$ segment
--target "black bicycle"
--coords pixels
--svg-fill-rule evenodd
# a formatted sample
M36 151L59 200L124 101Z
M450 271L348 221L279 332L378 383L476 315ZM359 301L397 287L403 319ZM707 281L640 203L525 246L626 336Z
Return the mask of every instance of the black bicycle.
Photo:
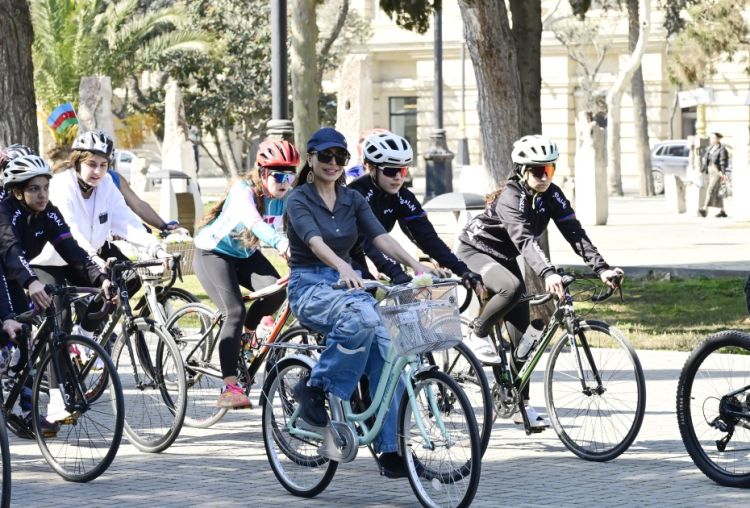
M89 338L62 332L56 307L52 303L42 317L29 310L15 318L29 327L17 337L21 354L21 367L17 380L7 395L3 393L2 412L9 426L33 434L46 461L58 474L68 481L85 482L93 480L106 471L118 451L123 431L125 413L122 388L111 359L103 347ZM31 428L17 415L12 412L29 378L33 379L32 394ZM60 285L45 285L47 295L69 297L84 294L97 294L100 289ZM55 436L45 435L40 424L45 418L53 419L61 425ZM49 414L50 402L53 395L59 395L60 407L55 419ZM29 333L32 325L37 328L34 334ZM96 319L104 316L103 312L92 317Z
M493 394L496 416L508 418L520 410L527 434L544 430L530 425L521 394L530 381L532 373L541 362L548 345L552 344L546 363L544 385L548 412L554 429L565 446L580 458L593 461L605 461L612 460L628 449L638 434L645 414L646 392L644 376L640 362L633 348L618 329L602 321L583 319L577 315L570 288L576 280L599 279L597 274L578 275L561 272L565 294L564 299L556 301L554 313L527 355L527 359L519 372L514 372L508 359L516 353L511 342L503 339L502 321L495 323L490 333L502 362L492 366L495 379ZM553 298L552 294L526 295L522 300L535 304L544 304ZM615 290L608 287L603 293L595 289L589 300L595 302L605 301ZM621 278L612 281L619 286Z
M7 430L4 417L2 412L0 412L0 465L2 468L2 473L0 476L0 508L7 508L10 506L11 494L11 464L9 444Z

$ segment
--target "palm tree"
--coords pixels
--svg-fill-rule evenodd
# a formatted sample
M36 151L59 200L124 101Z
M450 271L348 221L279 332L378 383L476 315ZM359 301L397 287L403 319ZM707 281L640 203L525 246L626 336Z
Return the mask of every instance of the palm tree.
M178 51L208 51L212 41L206 32L194 29L190 25L190 19L182 4L146 11L139 8L138 0L30 0L35 39L33 50L38 107L46 112L64 102L76 102L81 77L96 74L110 76L114 87L121 85L126 78L143 70L158 68L158 60Z

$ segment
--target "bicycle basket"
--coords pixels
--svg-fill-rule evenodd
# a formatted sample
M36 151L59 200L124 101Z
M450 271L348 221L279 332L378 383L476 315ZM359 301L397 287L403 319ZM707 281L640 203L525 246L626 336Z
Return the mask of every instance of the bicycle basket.
M391 338L397 355L404 356L432 351L448 349L461 342L462 338L460 317L455 283L441 283L430 286L414 288L406 288L392 292L377 307Z
M158 265L160 266L136 267L136 272L139 278L143 281L147 281L152 282L170 279L171 275L171 271L165 271L162 265ZM144 259L143 262L148 260Z
M165 246L168 253L173 254L181 254L181 273L184 275L190 275L194 274L193 263L195 248L194 243L192 242L172 243L166 243Z

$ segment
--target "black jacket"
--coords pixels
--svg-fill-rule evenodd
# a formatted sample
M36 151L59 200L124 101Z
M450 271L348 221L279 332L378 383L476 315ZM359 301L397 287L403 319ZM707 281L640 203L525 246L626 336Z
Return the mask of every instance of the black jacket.
M709 165L713 164L720 170L722 174L726 172L728 165L729 158L727 148L723 145L719 143L715 149L713 144L707 148L703 156L702 169L704 173L708 172Z
M610 267L592 243L576 217L574 211L560 188L553 184L544 193L534 195L518 180L509 180L505 189L484 211L469 222L459 237L460 241L499 260L515 259L520 253L536 274L543 277L556 269L547 258L537 241L552 220L577 254L599 274Z
M37 256L49 241L67 263L76 270L86 275L92 286L99 287L106 277L83 249L75 241L59 210L49 202L44 211L37 213L30 212L13 196L8 194L0 202L0 264L8 284L0 292L0 318L4 320L13 314L27 310L28 304L17 297L8 300L9 294L23 294L20 288L27 288L34 281L38 279L28 261Z
M380 222L388 232L392 231L397 222L408 238L441 266L446 267L459 276L468 271L466 264L461 261L439 237L418 200L412 192L403 187L395 194L390 194L378 188L370 175L364 175L348 185L362 194ZM351 253L353 261L361 267L366 266L365 253L373 262L378 270L391 278L404 270L400 265L373 246L370 238L360 238L361 249L356 247Z

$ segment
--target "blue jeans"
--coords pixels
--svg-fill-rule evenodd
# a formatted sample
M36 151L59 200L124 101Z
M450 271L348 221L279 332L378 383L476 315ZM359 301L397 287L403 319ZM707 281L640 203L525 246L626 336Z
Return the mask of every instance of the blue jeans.
M377 302L370 294L363 291L351 292L331 288L339 279L339 273L334 269L323 266L292 268L288 286L288 297L291 308L303 327L326 334L326 347L312 371L309 385L319 387L343 400L349 400L363 374L368 377L371 397L374 396L382 371L390 340L375 307ZM394 397L380 433L373 444L377 452L397 452L397 397Z

